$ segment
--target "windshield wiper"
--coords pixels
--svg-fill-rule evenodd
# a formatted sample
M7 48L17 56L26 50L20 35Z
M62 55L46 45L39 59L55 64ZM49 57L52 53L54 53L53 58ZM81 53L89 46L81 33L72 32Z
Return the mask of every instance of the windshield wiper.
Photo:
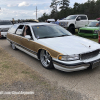
M38 39L49 38L61 37L66 36L71 36L69 35L61 35L59 36L47 36L38 38Z
M51 36L47 37L49 36L44 36L46 37L41 37L37 39L48 38L53 38L54 36L49 37Z
M59 35L61 36L56 36L58 37L69 36L71 35Z

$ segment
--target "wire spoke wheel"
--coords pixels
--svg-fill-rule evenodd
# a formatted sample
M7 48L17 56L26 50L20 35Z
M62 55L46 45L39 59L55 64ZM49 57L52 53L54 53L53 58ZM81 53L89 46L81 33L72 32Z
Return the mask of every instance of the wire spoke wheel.
M40 57L40 59L42 66L48 69L52 68L53 64L52 63L52 59L49 53L45 50L41 50Z

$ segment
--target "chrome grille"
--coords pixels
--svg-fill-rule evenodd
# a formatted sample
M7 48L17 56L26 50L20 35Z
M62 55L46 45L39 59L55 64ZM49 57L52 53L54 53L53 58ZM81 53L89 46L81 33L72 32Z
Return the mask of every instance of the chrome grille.
M100 50L95 50L95 51L83 54L81 54L81 60L83 60L87 59L92 58L98 55Z
M80 33L88 33L92 34L94 32L91 30L80 30Z

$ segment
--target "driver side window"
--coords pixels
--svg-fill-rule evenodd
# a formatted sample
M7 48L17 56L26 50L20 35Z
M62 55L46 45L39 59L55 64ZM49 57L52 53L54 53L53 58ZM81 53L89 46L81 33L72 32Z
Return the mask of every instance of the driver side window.
M24 37L27 35L31 36L32 39L32 35L30 27L27 25L25 25L22 35Z
M78 21L81 20L81 16L78 16L76 20Z

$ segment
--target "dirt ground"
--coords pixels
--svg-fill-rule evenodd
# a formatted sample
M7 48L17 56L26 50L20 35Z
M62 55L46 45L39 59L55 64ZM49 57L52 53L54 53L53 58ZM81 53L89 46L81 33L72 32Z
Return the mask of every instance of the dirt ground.
M80 94L73 91L67 90L63 87L59 87L58 88L57 83L52 83L46 79L42 77L43 76L36 72L35 71L25 64L19 61L13 57L5 51L0 47L0 93L3 91L3 93L6 92L24 92L28 92L33 91L34 93L35 94L0 94L0 98L0 100L32 100L90 100L85 96Z

